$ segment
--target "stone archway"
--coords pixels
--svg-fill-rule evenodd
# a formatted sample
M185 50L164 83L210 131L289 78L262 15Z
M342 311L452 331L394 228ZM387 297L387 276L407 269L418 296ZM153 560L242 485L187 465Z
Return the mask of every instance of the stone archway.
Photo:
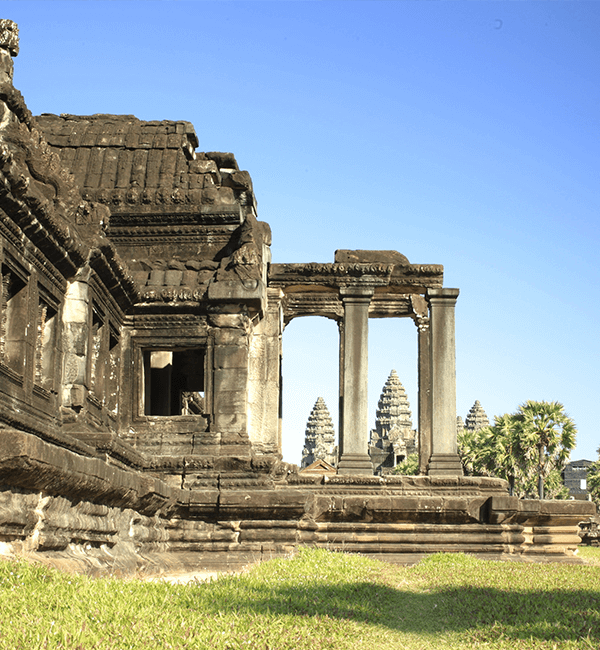
M333 418L336 437L339 430L338 415L339 338L337 323L318 316L296 317L286 325L282 335L282 396L281 402L282 428L282 447L283 459L290 463L300 464L307 420L318 397L323 397Z
M281 290L284 322L303 315L320 315L337 320L340 331L340 455L338 474L372 474L372 467L368 453L368 318L373 317L412 317L419 333L419 419L421 471L430 474L455 475L463 474L456 448L455 405L456 401L454 335L454 307L459 290L442 288L443 267L439 265L414 265L396 251L337 251L334 264L273 264L269 274L269 286Z

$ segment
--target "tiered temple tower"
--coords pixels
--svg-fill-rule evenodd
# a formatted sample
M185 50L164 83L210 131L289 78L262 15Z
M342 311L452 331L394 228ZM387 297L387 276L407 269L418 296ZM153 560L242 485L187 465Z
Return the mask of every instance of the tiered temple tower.
M301 467L306 468L318 459L322 460L335 467L337 464L337 448L335 444L335 433L331 416L324 400L322 397L318 397L309 417L306 428L305 437L305 444L302 456Z
M480 403L477 399L471 408L466 418L464 428L470 431L476 431L490 424L488 417Z
M371 430L370 445L370 454L376 473L380 473L387 468L393 468L398 463L402 461L409 455L417 452L417 432L412 427L412 416L406 392L398 377L396 371L392 370L383 388L378 404L375 429Z

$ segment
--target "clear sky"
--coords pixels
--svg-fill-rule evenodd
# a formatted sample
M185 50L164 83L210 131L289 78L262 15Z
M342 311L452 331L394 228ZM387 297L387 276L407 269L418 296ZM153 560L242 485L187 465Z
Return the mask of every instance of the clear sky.
M596 460L600 437L599 419L600 82L600 4L596 2L117 2L36 2L0 1L1 15L20 24L21 52L16 60L15 82L33 113L133 114L142 119L190 120L195 126L202 151L231 151L253 178L260 218L272 225L274 262L332 262L335 249L396 249L415 263L443 263L446 286L461 289L457 305L457 413L464 418L477 398L490 417L513 411L527 399L561 401L578 426L578 446L572 457ZM323 396L337 424L338 343L335 322L311 318L294 320L284 332L284 459L299 464L306 421L317 396ZM370 421L374 427L376 402L390 370L395 367L408 393L416 426L416 329L410 320L370 321L369 363Z

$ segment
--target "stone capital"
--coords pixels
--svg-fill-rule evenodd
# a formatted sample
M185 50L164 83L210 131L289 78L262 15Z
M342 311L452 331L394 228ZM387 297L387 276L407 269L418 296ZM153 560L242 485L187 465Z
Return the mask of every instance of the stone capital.
M427 300L431 304L455 303L459 294L459 289L455 288L438 288L436 289L428 289L426 294Z
M357 301L362 301L369 302L374 293L374 288L371 286L367 286L359 284L354 285L347 285L340 287L340 296L344 302L354 299Z

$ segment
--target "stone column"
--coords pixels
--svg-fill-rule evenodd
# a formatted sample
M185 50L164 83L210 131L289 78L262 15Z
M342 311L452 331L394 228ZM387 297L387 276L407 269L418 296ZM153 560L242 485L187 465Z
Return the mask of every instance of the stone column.
M431 456L432 440L431 427L432 419L431 396L431 354L429 309L427 302L422 295L411 295L412 317L418 330L418 421L419 443L419 472L423 475L427 474L428 463Z
M431 349L432 422L432 451L428 468L428 475L463 475L462 465L457 452L456 408L455 326L455 304L459 293L459 289L428 289L427 296L430 305Z
M68 285L63 310L63 330L64 364L62 387L62 405L68 408L80 408L84 406L89 386L89 369L90 363L88 359L90 352L90 309L89 282L90 270L86 267L78 273L77 278Z
M209 324L212 328L211 332L214 337L213 362L213 416L211 420L211 431L221 435L221 445L225 441L240 444L240 440L248 441L248 420L247 416L248 388L249 346L247 332L248 319L244 313L214 313L209 315ZM240 448L240 453L249 452Z
M338 474L363 475L373 475L373 468L368 452L368 314L370 302L374 289L366 287L343 287L340 291L344 307L343 342L343 398L342 427L340 433Z
M341 457L343 440L343 433L344 428L343 424L344 408L344 367L345 349L344 326L344 320L342 319L338 321L339 343L339 389L338 412L338 447L337 466Z

